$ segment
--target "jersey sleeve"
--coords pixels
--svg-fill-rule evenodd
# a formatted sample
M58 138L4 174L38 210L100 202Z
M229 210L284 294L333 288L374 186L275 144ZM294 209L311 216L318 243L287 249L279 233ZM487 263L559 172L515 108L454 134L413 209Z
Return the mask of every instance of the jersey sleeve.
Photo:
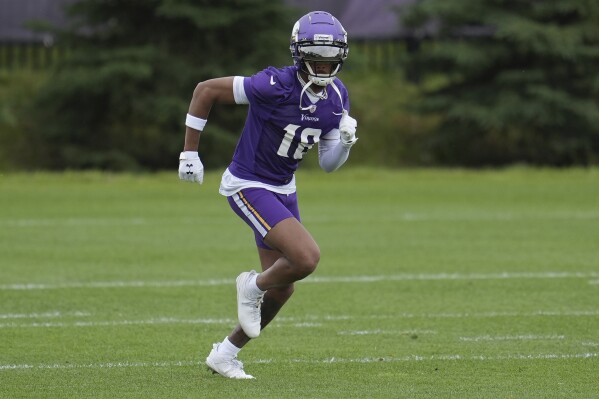
M236 104L249 104L249 101L245 93L244 83L244 79L246 79L242 76L235 76L234 79L233 83L233 87L234 99Z

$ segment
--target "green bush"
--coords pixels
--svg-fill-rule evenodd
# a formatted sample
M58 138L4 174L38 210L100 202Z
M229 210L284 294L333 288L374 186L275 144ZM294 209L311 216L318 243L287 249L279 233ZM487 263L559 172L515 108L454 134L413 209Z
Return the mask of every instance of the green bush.
M47 79L48 73L43 71L23 70L0 70L0 170L29 169L36 169L38 165L37 161L40 154L33 150L36 146L35 137L24 136L23 131L35 116L27 112L28 105L39 89ZM34 108L29 112L35 112Z
M352 150L352 161L370 165L382 165L391 167L426 164L430 162L428 155L419 146L419 141L421 137L431 131L435 125L435 117L421 116L408 112L407 105L420 95L416 85L407 82L402 70L393 70L370 72L366 70L343 71L341 78L348 88L350 94L351 108L351 113L358 121L357 135L359 140Z

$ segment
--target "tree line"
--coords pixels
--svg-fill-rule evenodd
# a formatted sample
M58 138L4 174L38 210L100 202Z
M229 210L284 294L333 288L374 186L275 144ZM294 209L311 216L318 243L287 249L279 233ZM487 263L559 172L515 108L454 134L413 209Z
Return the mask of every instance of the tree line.
M518 163L553 166L596 165L599 158L599 3L592 0L521 1L517 0L422 0L402 11L401 20L414 33L409 50L401 54L399 70L373 72L347 69L341 75L352 96L352 111L359 116L358 135L364 134L363 148L357 150L359 160L370 164L413 165L496 166ZM25 95L2 96L2 87L15 86L16 80L0 76L0 168L68 169L147 170L172 169L182 145L183 121L193 89L199 81L219 76L251 74L269 65L282 66L291 63L287 45L292 24L302 13L274 0L233 1L161 0L81 0L67 7L70 24L60 28L40 24L37 28L54 32L60 45L69 48L69 56L60 59L37 86L28 79L21 81ZM202 137L201 152L207 166L227 165L245 116L245 107L219 106L212 110L207 131ZM358 54L353 60L351 49L348 62L363 62Z

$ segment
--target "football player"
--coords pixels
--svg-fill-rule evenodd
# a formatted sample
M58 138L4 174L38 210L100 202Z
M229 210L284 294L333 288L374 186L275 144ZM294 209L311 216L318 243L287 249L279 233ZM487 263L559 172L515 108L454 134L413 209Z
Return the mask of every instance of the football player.
M320 261L320 250L312 236L301 223L294 173L307 151L317 144L320 167L327 172L335 171L346 162L351 148L356 142L356 120L349 116L350 103L347 90L337 76L348 54L347 33L339 21L329 13L315 10L300 18L292 29L290 48L295 65L281 68L270 67L249 77L222 77L200 82L194 90L187 117L184 150L180 155L179 175L182 180L203 183L203 166L198 154L200 135L205 127L210 110L214 104L249 104L247 118L231 162L223 174L219 191L228 201L232 209L253 230L261 265L260 272L250 271L241 273L236 280L239 325L221 342L215 344L206 361L207 367L226 378L252 379L237 359L238 352L272 320L294 291L294 283L313 273Z

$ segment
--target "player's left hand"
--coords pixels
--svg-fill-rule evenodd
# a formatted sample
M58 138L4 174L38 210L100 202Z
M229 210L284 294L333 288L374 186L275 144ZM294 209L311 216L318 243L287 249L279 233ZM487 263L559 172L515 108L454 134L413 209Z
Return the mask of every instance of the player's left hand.
M349 115L347 111L343 109L343 114L340 121L339 127L341 143L347 148L353 146L358 139L355 134L357 126L357 121Z
M179 178L184 181L197 182L202 185L204 173L204 168L202 163L199 157L198 152L192 151L185 151L180 153L179 161L180 159L179 170Z

